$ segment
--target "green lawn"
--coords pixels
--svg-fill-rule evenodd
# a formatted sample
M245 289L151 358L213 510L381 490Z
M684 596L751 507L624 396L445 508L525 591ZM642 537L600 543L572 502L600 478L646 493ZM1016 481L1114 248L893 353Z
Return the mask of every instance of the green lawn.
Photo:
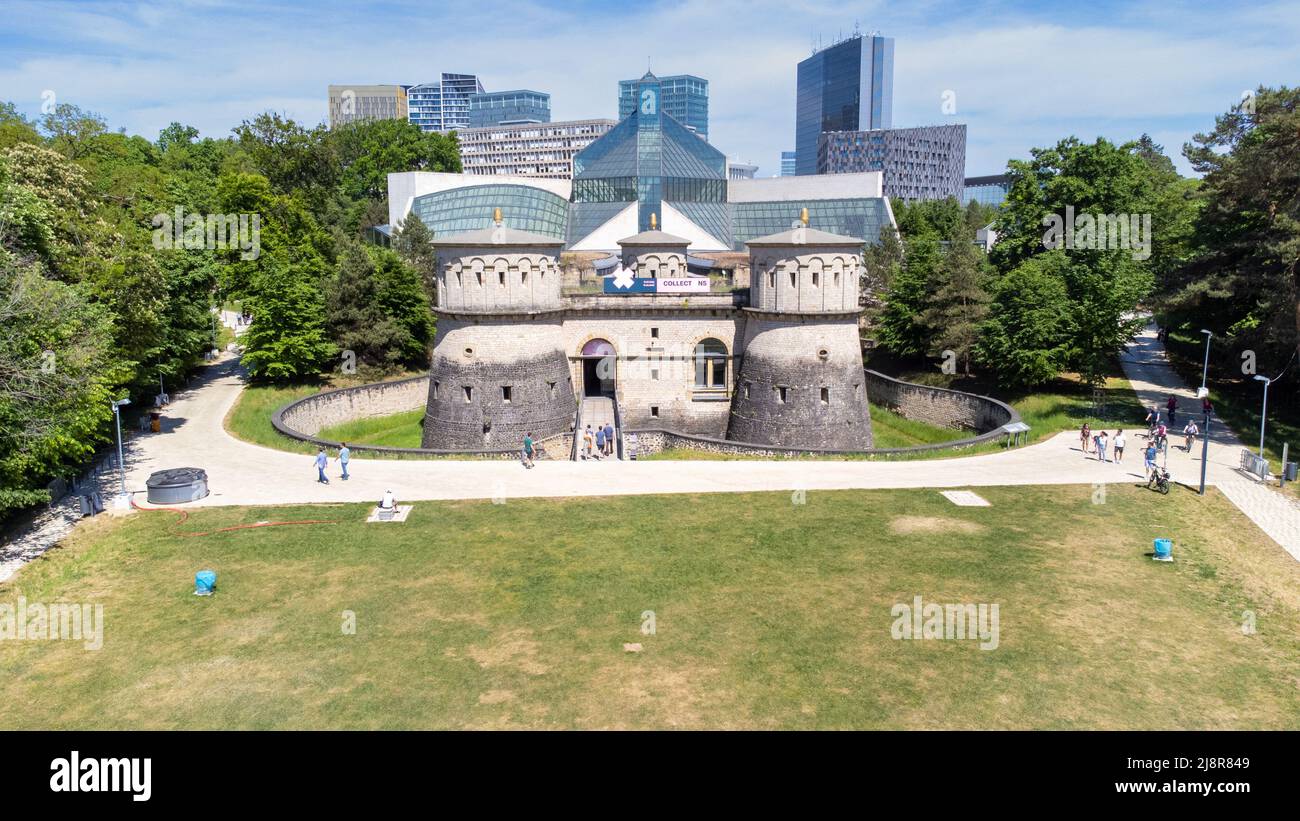
M352 443L362 443L370 445L409 448L421 448L425 410L423 408L386 416L357 420L323 429L317 434L321 438Z
M104 604L104 647L94 652L73 641L0 641L0 728L1300 728L1300 566L1213 491L1204 500L1179 487L1166 497L1128 486L1110 486L1101 505L1090 486L979 488L992 507L959 509L931 490L809 492L801 506L788 493L417 504L407 523L364 525L365 505L199 509L181 526L168 511L88 522L70 541L0 586L0 603L66 601ZM928 602L999 605L998 647L985 651L972 640L894 640L892 607L920 595ZM182 539L174 532L204 532L238 524L323 518L332 524L265 527ZM220 573L215 597L192 596L192 575L205 567ZM1146 557L1154 536L1172 537L1176 562L1162 565ZM1254 613L1256 633L1242 633L1243 610ZM646 611L654 611L655 633L642 634ZM355 636L341 629L348 612L355 615Z

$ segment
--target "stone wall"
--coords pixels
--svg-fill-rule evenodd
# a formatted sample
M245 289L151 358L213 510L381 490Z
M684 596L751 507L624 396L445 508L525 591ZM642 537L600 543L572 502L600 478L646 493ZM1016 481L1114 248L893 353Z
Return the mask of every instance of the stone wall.
M278 413L281 424L298 433L310 436L325 428L356 420L390 415L422 408L427 397L428 377L421 376L395 381L369 384L357 387L326 391L289 404Z
M1008 405L989 397L943 388L920 385L897 380L875 371L867 370L867 390L872 402L894 411L907 418L942 427L974 431L981 434L993 431L1010 422L1020 421L1019 414Z

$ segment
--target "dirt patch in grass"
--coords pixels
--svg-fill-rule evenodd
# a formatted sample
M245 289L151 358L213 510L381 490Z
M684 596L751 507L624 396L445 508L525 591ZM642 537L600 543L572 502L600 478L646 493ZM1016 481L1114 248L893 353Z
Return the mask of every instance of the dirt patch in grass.
M890 520L890 528L893 532L901 534L934 533L962 533L971 534L983 532L987 528L978 523L957 519L942 517L912 516L898 516Z

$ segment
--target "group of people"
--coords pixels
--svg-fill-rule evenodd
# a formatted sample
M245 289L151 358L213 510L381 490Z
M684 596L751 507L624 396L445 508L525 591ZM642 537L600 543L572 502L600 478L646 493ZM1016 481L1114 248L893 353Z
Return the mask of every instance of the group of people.
M1162 452L1167 452L1170 427L1176 418L1178 407L1177 397L1170 395L1166 403L1167 422L1158 405L1151 406L1146 417L1148 428L1143 454L1145 471L1148 475L1157 468L1157 457ZM1085 458L1093 454L1098 461L1112 461L1117 464L1122 463L1126 444L1126 436L1122 429L1116 430L1112 438L1105 430L1094 432L1086 421L1080 428L1081 449ZM1197 438L1201 433L1195 419L1189 419L1182 429L1185 453L1191 453ZM1207 416L1213 410L1207 397L1203 402L1203 411ZM1108 449L1113 453L1113 460L1107 458Z
M318 483L327 484L331 483L325 471L328 466L329 458L324 447L320 447L313 463L318 471ZM350 450L346 442L341 442L337 457L337 461L341 469L341 479L345 481L349 479L348 467L350 460Z
M615 451L615 439L613 425L607 422L604 426L597 425L593 432L592 424L588 424L582 434L582 443L581 454L584 459L598 458L598 459L613 455Z

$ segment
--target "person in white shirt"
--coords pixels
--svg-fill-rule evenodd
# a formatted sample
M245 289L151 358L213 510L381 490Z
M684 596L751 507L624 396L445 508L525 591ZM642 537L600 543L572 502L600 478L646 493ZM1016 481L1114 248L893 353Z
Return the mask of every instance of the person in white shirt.
M1122 429L1116 431L1113 441L1114 459L1115 463L1121 463L1125 447L1125 437Z

